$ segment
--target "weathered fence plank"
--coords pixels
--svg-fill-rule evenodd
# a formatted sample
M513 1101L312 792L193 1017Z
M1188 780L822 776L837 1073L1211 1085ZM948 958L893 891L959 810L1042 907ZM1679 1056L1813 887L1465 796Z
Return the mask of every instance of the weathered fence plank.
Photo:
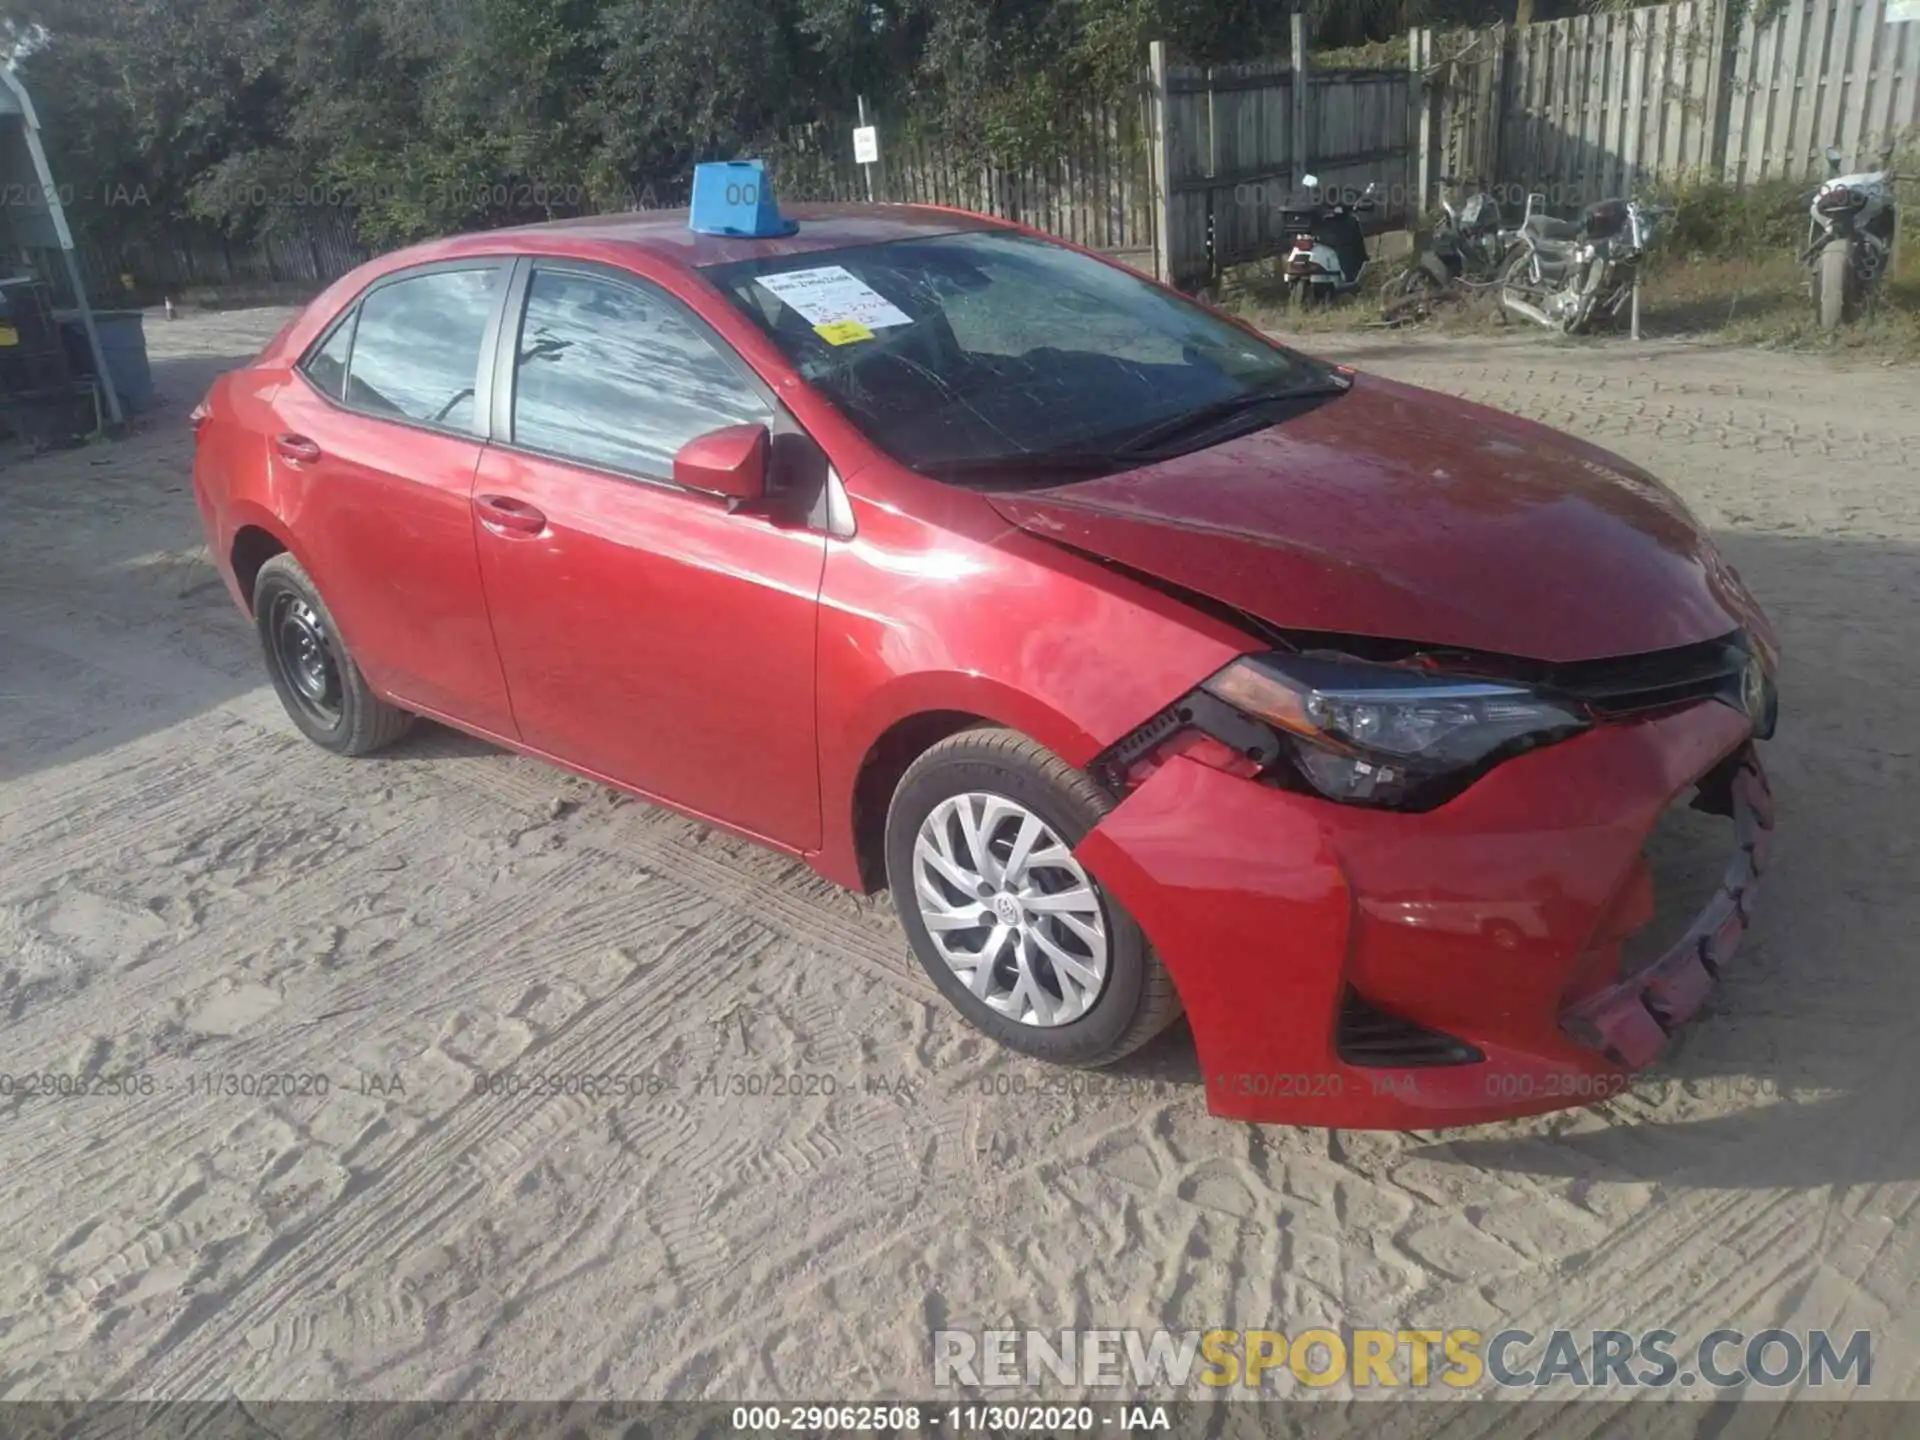
M1165 178L1154 183L1165 191L1163 277L1179 284L1204 283L1226 266L1270 256L1291 247L1292 237L1280 220L1310 170L1327 189L1359 191L1371 182L1382 187L1382 214L1393 214L1405 197L1414 150L1414 119L1408 75L1398 71L1333 71L1298 75L1288 62L1266 61L1201 68L1171 65L1157 48L1152 83L1158 117L1152 127Z
M1450 158L1479 156L1478 136L1490 132L1496 144L1483 179L1506 187L1544 192L1560 206L1641 188L1653 182L1711 178L1742 185L1778 178L1804 180L1824 172L1826 148L1836 145L1849 166L1873 165L1886 145L1920 138L1920 22L1888 23L1888 0L1789 0L1763 24L1749 11L1735 27L1725 0L1681 0L1673 4L1582 16L1523 27L1503 43L1501 29L1413 35L1415 54L1460 57L1434 71L1439 89L1432 122ZM1501 54L1509 67L1504 83L1489 94L1489 77L1498 74Z

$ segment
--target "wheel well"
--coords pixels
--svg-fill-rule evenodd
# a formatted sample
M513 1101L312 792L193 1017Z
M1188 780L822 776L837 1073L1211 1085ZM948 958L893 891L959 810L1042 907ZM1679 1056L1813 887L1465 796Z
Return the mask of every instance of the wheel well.
M286 547L268 531L254 526L244 526L235 535L231 555L232 570L250 611L255 582L262 566L275 555L285 553Z
M886 886L885 847L886 818L891 799L905 771L932 746L960 731L994 722L967 712L939 711L909 716L895 723L875 741L863 761L854 790L853 830L856 854L863 890L869 894Z

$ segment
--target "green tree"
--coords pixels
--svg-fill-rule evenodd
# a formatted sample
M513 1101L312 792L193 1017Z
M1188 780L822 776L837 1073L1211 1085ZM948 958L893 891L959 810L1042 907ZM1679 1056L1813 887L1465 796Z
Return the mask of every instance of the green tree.
M40 108L56 173L75 190L74 222L94 238L112 240L189 224L217 224L236 234L301 223L315 203L350 201L365 236L382 244L442 231L603 208L682 188L694 162L766 145L797 124L849 115L859 94L935 128L949 144L1015 159L1047 151L1062 108L1082 98L1119 96L1140 74L1149 40L1164 39L1186 59L1215 63L1287 52L1289 15L1270 0L0 0L0 28ZM1516 0L1302 0L1316 46L1390 38L1416 23L1463 24L1508 17ZM1539 0L1543 16L1575 0Z

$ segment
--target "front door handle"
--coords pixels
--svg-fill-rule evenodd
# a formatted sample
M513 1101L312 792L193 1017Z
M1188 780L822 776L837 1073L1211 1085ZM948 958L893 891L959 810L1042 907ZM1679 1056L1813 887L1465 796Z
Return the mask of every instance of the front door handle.
M544 532L547 522L544 513L526 502L512 497L493 495L480 495L475 498L475 504L481 523L494 533L506 536L533 536Z
M273 444L276 451L282 458L295 463L308 464L317 463L322 457L322 452L318 444L305 436L296 434L279 434L274 437Z

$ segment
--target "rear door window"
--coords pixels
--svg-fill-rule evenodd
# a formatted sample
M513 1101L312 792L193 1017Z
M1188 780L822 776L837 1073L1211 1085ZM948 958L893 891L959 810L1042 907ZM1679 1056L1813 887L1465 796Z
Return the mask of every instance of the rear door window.
M464 432L472 431L481 351L505 275L504 267L437 270L389 281L362 299L352 339L344 398L348 406L366 412Z

